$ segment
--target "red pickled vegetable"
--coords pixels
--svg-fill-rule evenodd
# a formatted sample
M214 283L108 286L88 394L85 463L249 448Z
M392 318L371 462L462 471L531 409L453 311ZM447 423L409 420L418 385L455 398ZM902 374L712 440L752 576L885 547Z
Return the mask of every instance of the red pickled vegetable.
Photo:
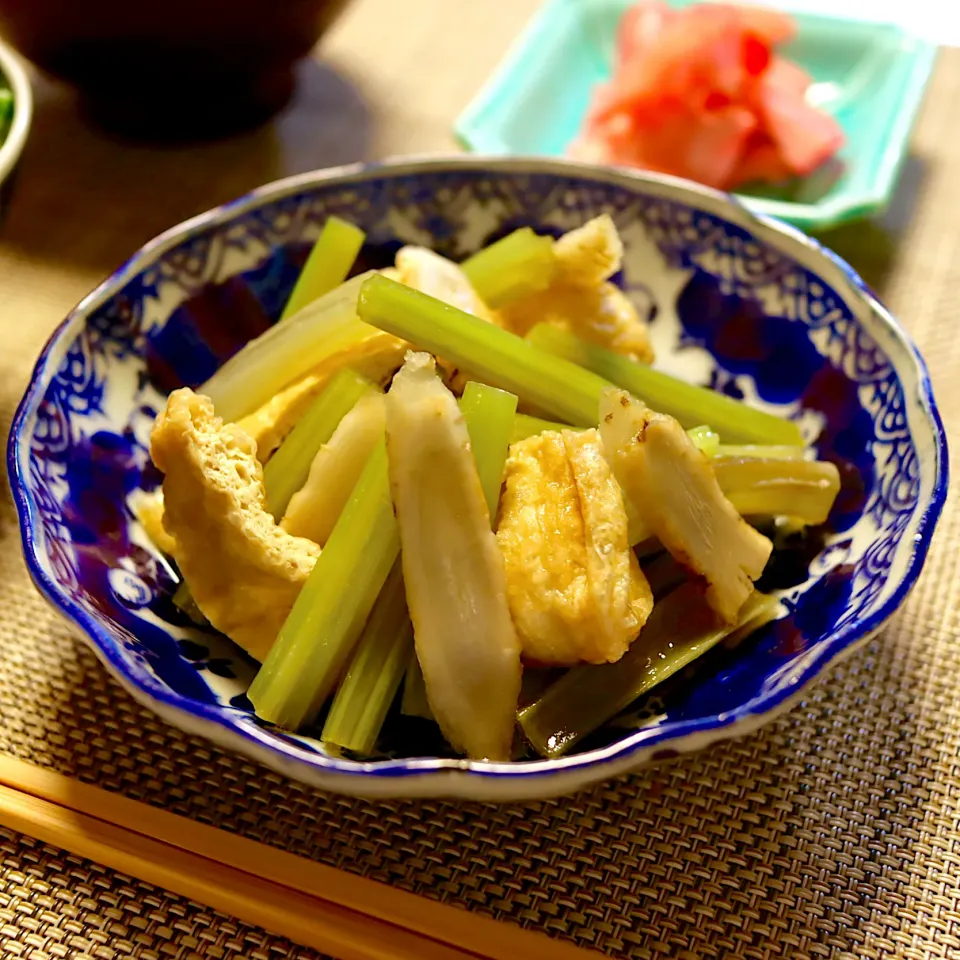
M738 14L747 31L770 47L789 41L796 35L795 21L787 14L770 8L743 6L738 8Z
M570 155L593 162L638 167L686 177L724 190L754 181L778 182L811 173L842 146L843 134L835 120L805 102L811 79L800 67L776 53L775 47L795 35L791 17L773 10L708 3L673 11L664 0L641 0L626 11L619 24L613 78L595 89L581 135L570 148Z
M789 179L794 172L787 166L774 143L765 135L760 135L749 142L741 158L737 170L738 180L730 185L747 184L756 182L779 183Z
M679 15L662 0L650 0L645 3L638 3L630 8L623 14L618 29L617 40L618 62L627 62L636 58L639 54L644 53L659 36L665 24Z
M809 106L804 98L810 80L798 66L777 57L761 79L760 103L764 126L787 168L801 175L812 172L839 149L843 142L843 134L835 120L826 114Z

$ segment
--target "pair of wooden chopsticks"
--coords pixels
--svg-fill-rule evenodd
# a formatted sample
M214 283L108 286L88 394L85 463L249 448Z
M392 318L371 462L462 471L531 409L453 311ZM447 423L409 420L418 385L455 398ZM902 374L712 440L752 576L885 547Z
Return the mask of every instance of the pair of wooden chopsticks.
M77 781L9 757L0 757L0 824L168 890L342 960L595 960L597 954L519 927L445 905L371 881Z

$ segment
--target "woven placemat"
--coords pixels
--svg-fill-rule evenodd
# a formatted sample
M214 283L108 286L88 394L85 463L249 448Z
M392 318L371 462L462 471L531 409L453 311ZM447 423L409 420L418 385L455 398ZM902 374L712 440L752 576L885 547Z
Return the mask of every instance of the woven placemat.
M5 488L0 501L0 750L138 799L398 887L629 958L931 958L952 956L960 947L960 584L960 509L950 499L922 578L901 613L872 643L809 690L807 700L761 733L564 800L498 807L446 802L367 802L316 793L165 725L125 695L34 592L20 560L12 504ZM317 955L189 902L14 834L0 832L0 954L25 957L256 958ZM897 200L882 224L851 227L828 240L861 268L910 330L928 359L948 431L960 424L960 341L954 325L960 269L960 130L954 114L960 95L960 51L949 51L938 65ZM7 315L0 369L0 429L6 432L37 341L37 331L20 331ZM0 283L14 271L0 247Z

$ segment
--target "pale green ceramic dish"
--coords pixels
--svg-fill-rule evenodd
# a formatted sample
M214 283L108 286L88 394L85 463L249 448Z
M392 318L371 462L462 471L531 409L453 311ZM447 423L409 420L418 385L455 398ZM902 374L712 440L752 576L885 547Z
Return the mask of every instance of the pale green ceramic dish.
M838 119L848 140L840 155L815 174L780 187L745 190L739 196L751 209L786 220L807 230L822 229L881 211L888 203L907 152L909 137L936 55L936 47L894 26L795 13L799 35L784 51L815 78L810 96ZM455 133L466 148L487 154L561 156L579 129L593 85L609 77L617 22L632 0L546 0L489 82L458 120ZM673 6L686 6L693 0L673 0Z

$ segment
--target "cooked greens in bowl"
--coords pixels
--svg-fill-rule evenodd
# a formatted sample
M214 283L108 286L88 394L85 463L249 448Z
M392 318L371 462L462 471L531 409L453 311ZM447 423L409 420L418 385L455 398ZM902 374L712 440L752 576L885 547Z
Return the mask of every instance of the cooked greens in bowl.
M721 195L672 181L555 162L439 160L316 174L266 188L160 237L75 311L50 344L18 416L10 451L30 566L42 590L82 625L113 671L166 716L322 786L369 794L447 793L493 798L554 794L747 728L784 705L824 664L881 625L916 577L945 486L942 434L920 361L890 318L842 264L793 231L754 218Z

